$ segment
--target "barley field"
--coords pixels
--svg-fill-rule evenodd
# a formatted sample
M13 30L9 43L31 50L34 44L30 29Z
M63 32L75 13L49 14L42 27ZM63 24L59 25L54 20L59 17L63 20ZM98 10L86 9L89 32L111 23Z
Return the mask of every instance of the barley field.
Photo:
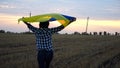
M53 60L50 66L50 68L120 68L120 36L103 36L81 35L53 35L54 56ZM37 52L35 42L35 38L33 34L0 34L0 68L38 68L37 59L36 60L37 54Z

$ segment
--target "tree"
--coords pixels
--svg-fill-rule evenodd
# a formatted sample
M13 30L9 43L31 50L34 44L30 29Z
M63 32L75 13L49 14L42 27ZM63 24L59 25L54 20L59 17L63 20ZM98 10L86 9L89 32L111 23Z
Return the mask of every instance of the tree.
M5 33L5 31L4 30L0 30L0 33Z
M107 35L107 33L108 32L104 31L104 35Z
M93 35L97 35L97 32L93 32Z
M78 32L74 32L74 35L80 35L80 33Z
M99 32L99 35L102 35L102 32Z

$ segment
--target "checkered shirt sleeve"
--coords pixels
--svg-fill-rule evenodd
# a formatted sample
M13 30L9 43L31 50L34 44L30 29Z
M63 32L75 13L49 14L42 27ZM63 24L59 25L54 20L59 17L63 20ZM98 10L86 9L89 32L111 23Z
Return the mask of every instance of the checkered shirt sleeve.
M62 25L54 28L52 28L50 29L52 34L54 33L58 33L57 32L62 30L63 28L64 30L64 26Z
M32 32L34 32L38 29L37 28L28 23L27 26Z

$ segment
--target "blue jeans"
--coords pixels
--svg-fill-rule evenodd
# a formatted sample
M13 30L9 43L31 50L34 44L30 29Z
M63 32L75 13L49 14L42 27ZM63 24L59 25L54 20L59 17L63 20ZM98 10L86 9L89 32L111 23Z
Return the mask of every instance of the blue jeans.
M52 61L53 55L53 51L40 50L38 52L37 58L39 66L39 68L49 68L50 62Z

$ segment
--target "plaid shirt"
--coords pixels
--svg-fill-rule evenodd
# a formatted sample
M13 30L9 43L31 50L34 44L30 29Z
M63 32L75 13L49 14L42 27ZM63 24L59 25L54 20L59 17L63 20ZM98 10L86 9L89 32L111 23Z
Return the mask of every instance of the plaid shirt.
M52 41L52 34L53 34L63 29L64 27L62 24L61 26L54 28L38 28L34 27L30 24L27 24L28 28L31 30L33 30L31 31L35 34L36 38L36 45L38 50L44 49L48 51L49 51L53 50Z

